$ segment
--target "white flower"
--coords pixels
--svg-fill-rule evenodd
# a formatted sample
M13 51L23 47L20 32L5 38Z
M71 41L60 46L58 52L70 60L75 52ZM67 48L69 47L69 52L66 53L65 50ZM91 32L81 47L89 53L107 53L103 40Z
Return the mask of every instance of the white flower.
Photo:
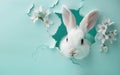
M102 35L101 41L103 45L108 38L108 36L106 35Z
M43 21L44 23L44 18L48 17L50 13L48 10L46 11L41 8L43 7L38 7L40 8L37 8L34 10L32 15L31 18L32 19L34 23L39 19Z
M105 34L107 29L107 26L105 25L100 25L102 24L98 25L99 30L96 32L102 33L100 34Z
M116 35L117 35L117 30L115 30L117 29L113 30L113 34Z
M99 33L96 35L96 39L101 40L101 43L104 44L106 40L110 39L109 38L108 35L103 34Z
M43 10L41 6L35 10L34 9L34 13L40 14L39 13L43 12Z
M41 14L42 14L42 7L40 7L34 10L32 15L31 18L32 19L34 23L39 19Z
M108 47L104 44L102 44L101 51L102 52L108 52Z
M45 13L46 16L49 16L51 13L48 9Z
M39 19L37 14L33 14L30 18L34 23Z
M52 24L54 23L50 20L49 19L47 16L45 19L44 17L44 22L48 28L51 24Z
M115 36L117 35L117 30L112 30L114 31L110 31L108 35L109 36L109 40L112 45L113 41L117 41L116 40Z
M109 18L107 19L103 22L104 25L108 25L109 26L115 23L110 21L112 20L110 20Z

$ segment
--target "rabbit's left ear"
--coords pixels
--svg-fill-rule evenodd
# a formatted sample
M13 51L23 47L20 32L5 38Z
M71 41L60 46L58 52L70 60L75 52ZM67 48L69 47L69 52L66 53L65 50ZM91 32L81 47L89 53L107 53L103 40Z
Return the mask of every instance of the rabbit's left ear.
M67 32L69 32L72 28L76 27L76 21L74 16L70 10L64 5L62 7L62 16L63 22L65 25L67 29Z
M98 16L98 11L97 10L93 10L89 12L83 19L80 24L80 27L83 31L85 35L89 30L93 28L97 20Z

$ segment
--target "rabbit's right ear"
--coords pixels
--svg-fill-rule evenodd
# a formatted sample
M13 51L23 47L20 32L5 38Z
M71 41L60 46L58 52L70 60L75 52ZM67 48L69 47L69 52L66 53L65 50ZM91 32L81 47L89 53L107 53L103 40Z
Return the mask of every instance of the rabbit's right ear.
M68 32L73 28L76 26L76 21L74 16L69 9L65 6L63 6L62 9L62 18L65 25L67 29L67 33Z
M93 10L89 12L83 19L80 24L80 27L83 31L85 35L89 30L93 28L96 23L98 16L98 11L97 10Z

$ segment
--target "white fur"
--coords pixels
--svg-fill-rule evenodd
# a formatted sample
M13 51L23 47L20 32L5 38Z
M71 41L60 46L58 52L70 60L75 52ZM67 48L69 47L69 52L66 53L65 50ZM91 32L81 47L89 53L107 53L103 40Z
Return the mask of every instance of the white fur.
M85 34L95 25L97 19L97 15L98 15L96 10L94 10L88 13L85 17L80 24L80 26L78 26L76 25L76 21L70 10L65 6L62 8L62 15L63 21L67 29L68 34L66 34L68 35L64 37L60 44L60 52L65 56L69 58L73 58L74 57L76 59L81 59L87 56L89 53L90 46L89 41L84 38ZM82 45L81 43L81 39L84 39L84 43ZM68 38L68 41L65 40ZM71 54L76 53L73 55Z

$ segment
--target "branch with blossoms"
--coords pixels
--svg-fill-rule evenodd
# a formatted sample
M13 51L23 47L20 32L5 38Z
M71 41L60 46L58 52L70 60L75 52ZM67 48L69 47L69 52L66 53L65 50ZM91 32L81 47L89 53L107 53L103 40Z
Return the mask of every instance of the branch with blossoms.
M48 27L52 24L54 23L49 19L49 15L52 13L48 10L44 10L41 6L37 8L34 9L35 6L34 3L30 9L29 8L28 15L29 15L31 20L35 23L36 21L40 20L44 23L46 23L44 24ZM32 12L30 16L29 14L33 8L34 10Z
M98 27L96 38L97 39L101 41L101 51L104 52L108 52L108 44L107 46L106 41L109 41L112 45L113 41L116 41L117 30L115 29L110 30L108 29L112 26L110 25L114 25L114 21L113 23L110 19L107 19L103 21L102 24L99 24Z
M53 23L49 18L50 13L49 10L46 10L46 11L41 7L39 7L35 9L32 14L31 19L32 19L34 23L38 20L44 21L43 22L47 25L45 26L49 27L49 25Z

